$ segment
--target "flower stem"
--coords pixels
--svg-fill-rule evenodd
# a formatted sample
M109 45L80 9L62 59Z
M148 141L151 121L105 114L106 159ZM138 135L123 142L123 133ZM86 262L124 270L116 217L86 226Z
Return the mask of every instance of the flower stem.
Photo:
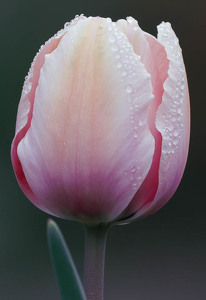
M106 240L109 226L102 225L90 226L86 225L85 250L84 273L84 286L86 295L88 300L103 300L104 284L104 268L105 256Z

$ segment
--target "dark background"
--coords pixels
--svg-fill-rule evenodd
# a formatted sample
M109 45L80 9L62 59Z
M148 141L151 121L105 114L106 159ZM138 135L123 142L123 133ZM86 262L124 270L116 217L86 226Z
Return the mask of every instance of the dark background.
M115 20L131 15L138 20L143 30L156 35L156 27L162 20L171 22L181 44L188 76L191 100L192 122L190 151L187 165L182 182L170 202L156 214L142 221L123 226L117 226L110 231L107 245L105 279L105 300L181 300L201 300L206 299L206 210L205 184L206 154L205 116L206 112L205 94L205 27L205 7L203 0L154 0L109 0L104 1L95 0L89 1L79 0L71 1L60 0L56 1L0 0L0 89L1 93L0 120L0 186L1 190L0 207L0 300L14 300L58 299L58 292L49 259L46 238L46 223L48 216L32 205L26 198L17 184L10 161L10 146L14 133L16 113L23 82L34 56L41 45L77 14L110 17ZM81 276L83 272L84 231L82 225L74 222L56 219L65 236Z

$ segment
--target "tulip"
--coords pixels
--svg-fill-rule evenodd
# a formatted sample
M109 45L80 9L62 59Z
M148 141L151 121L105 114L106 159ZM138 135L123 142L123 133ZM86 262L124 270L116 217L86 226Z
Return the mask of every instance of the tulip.
M20 187L33 204L49 214L63 218L78 220L87 224L97 224L126 223L130 221L143 218L157 211L172 197L180 182L186 163L188 151L190 128L190 113L189 98L186 74L180 46L177 38L169 23L162 22L158 27L158 34L157 38L141 30L136 20L131 17L113 23L110 18L91 17L87 18L82 15L69 23L45 44L36 55L25 81L18 110L15 136L12 145L12 162Z
M12 146L12 160L17 179L26 196L39 208L55 216L87 222L96 223L136 219L153 213L166 203L174 193L181 179L187 158L189 139L189 97L185 69L178 41L169 23L163 23L158 26L158 39L142 31L135 20L130 17L114 22L109 19L80 16L68 24L42 47L36 56L24 84L18 111L15 137Z

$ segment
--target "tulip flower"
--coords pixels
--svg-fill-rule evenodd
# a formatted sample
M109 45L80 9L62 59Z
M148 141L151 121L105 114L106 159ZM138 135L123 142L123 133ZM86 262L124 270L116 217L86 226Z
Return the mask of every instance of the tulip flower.
M157 28L158 34L157 38L143 31L132 17L114 22L109 18L91 17L87 18L81 15L73 20L42 46L34 59L24 85L17 115L16 132L12 146L12 162L20 187L33 204L44 211L55 216L79 221L93 228L99 224L120 224L143 218L159 210L172 196L180 183L187 159L190 129L190 111L187 79L181 49L177 38L169 23L162 22Z

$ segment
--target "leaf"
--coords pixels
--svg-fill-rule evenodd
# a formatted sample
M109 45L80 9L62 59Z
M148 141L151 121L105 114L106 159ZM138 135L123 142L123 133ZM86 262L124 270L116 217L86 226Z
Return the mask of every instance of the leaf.
M61 297L61 300L86 300L85 293L80 279L73 261L72 257L61 232L57 225L53 220L49 219L47 226L47 235L50 253L51 258L56 275Z

